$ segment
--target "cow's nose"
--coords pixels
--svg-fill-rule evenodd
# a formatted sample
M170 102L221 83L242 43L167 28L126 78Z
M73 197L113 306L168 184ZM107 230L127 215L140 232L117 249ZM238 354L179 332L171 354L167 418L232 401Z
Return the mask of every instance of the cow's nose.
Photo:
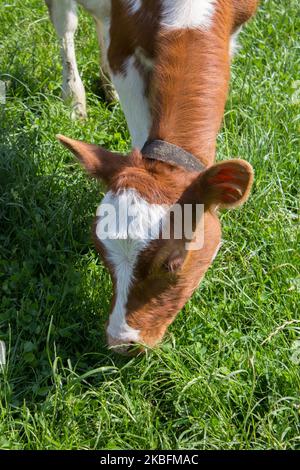
M107 341L109 349L110 349L116 353L121 355L128 356L135 355L139 352L141 351L137 344L136 343L132 341L128 341L115 338L108 334L107 335Z

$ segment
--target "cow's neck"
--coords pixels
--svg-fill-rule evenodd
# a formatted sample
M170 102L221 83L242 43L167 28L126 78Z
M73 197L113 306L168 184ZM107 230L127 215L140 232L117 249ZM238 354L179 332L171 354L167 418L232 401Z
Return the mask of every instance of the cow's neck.
M204 165L212 163L215 157L216 138L221 124L227 93L229 78L229 40L231 28L228 7L215 11L213 20L209 27L201 29L184 28L180 30L164 29L164 33L159 32L159 2L143 2L138 18L144 13L149 20L145 23L137 23L137 17L129 12L124 3L114 2L112 8L110 34L111 38L108 53L112 79L118 92L128 124L134 146L142 148L146 140L161 139L181 147L199 158Z
M217 35L213 29L208 32L202 32L198 30L187 30L169 33L161 38L156 70L153 78L152 101L152 125L150 133L150 139L159 139L167 141L183 148L197 157L205 166L214 162L216 139L222 119L227 92L229 77L229 63L228 42L226 38L226 33Z

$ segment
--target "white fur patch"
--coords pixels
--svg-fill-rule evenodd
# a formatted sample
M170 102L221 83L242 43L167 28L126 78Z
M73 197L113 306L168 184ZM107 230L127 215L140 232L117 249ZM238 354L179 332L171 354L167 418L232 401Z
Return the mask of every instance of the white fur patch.
M133 274L139 254L149 243L153 239L158 237L162 220L167 210L166 206L150 204L140 197L138 193L134 190L125 190L116 194L108 192L102 202L97 211L98 220L96 230L96 234L99 240L103 243L109 260L113 265L116 281L116 301L114 309L110 316L107 332L112 337L123 342L139 342L139 331L132 328L126 323L126 307L129 290L133 280Z
M188 28L199 28L208 29L211 25L211 24L215 9L216 0L162 0L163 5L162 26L179 29Z
M130 13L133 14L135 14L142 6L142 1L140 0L125 0L125 3L127 3L130 9Z
M124 112L132 139L132 143L134 147L142 148L148 137L150 131L151 121L151 117L148 100L145 94L145 83L135 64L135 57L130 57L123 66L124 72L116 74L112 74L112 81L119 95L122 108Z
M218 245L213 255L211 262L213 262L217 256L220 249L223 243L222 240Z
M238 37L242 29L242 26L241 26L231 35L230 42L230 55L232 59L237 52L238 52L240 45L239 47L238 41Z

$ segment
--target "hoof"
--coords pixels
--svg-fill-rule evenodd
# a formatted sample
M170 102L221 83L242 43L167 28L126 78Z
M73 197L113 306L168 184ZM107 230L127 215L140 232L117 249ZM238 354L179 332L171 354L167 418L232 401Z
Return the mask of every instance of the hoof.
M78 120L78 119L82 120L87 118L87 116L86 107L83 105L78 103L74 105L73 105L71 113L71 119L74 120Z

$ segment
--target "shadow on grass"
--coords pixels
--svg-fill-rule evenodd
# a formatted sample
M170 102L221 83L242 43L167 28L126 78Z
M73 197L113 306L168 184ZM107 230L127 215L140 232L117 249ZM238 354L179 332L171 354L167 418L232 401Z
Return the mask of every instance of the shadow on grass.
M59 356L63 365L83 373L92 368L110 364L114 355L105 349L104 324L107 318L111 294L111 284L108 274L99 261L93 247L90 235L90 229L95 201L99 199L99 189L80 172L75 172L56 160L45 172L47 159L51 159L51 146L41 140L39 129L23 130L21 117L12 129L3 114L0 125L0 183L1 187L0 206L1 226L0 237L1 247L0 270L1 285L0 316L0 339L6 342L8 351L8 364L9 402L20 405L25 397L35 397L35 401L42 400L53 380L52 363Z

